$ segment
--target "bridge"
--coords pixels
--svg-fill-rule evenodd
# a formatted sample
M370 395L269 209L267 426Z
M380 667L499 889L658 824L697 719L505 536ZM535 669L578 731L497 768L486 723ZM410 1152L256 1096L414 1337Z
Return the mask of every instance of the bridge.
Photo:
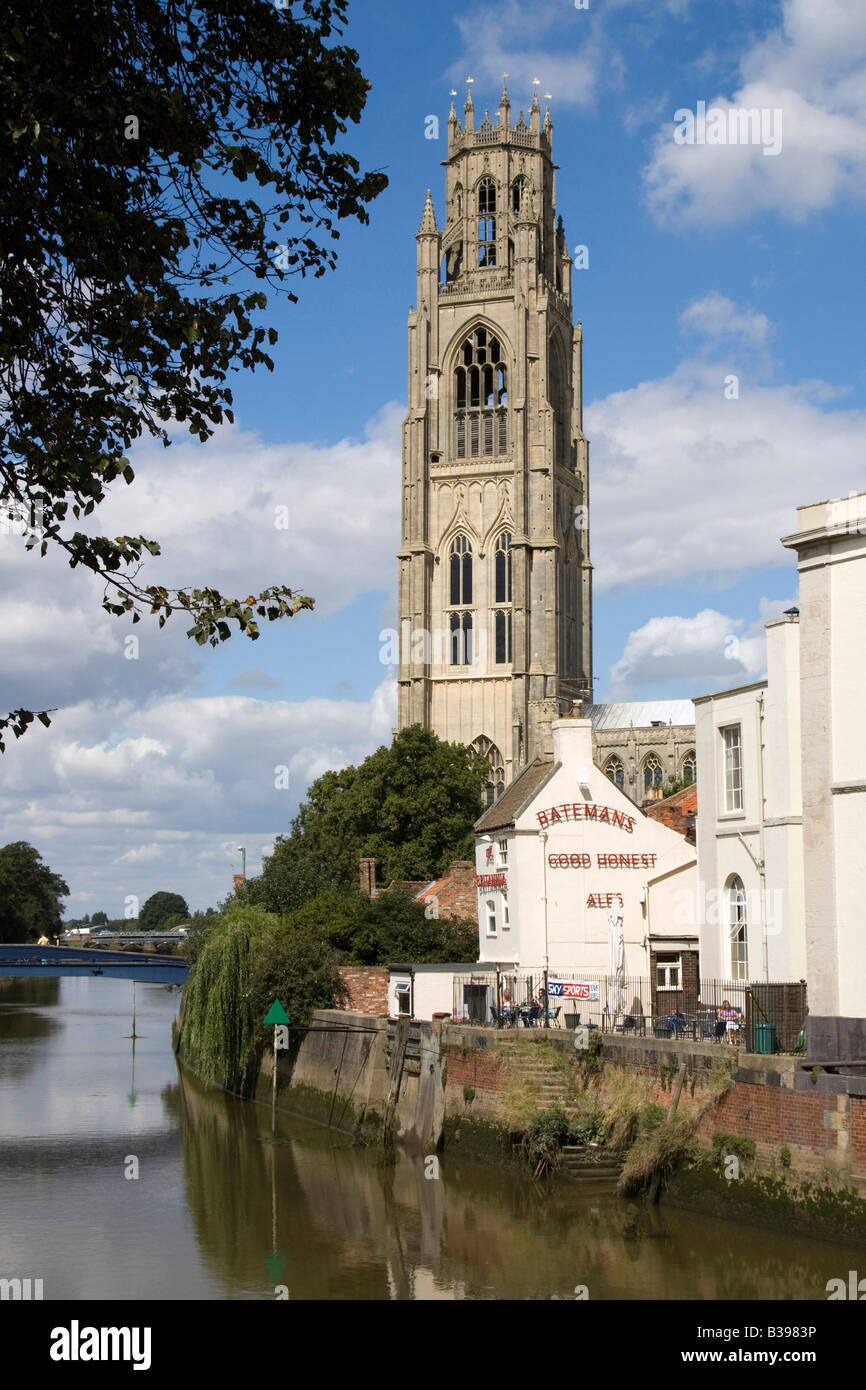
M144 953L134 953L96 949L41 946L30 943L0 943L0 978L19 977L53 978L102 976L106 978L161 983L183 984L187 980L189 967L183 958Z

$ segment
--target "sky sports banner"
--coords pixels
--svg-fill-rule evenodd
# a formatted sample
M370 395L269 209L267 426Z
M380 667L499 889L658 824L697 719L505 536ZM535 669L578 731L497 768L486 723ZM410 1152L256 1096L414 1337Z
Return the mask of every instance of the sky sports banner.
M599 1001L599 981L562 981L551 979L548 982L548 996L587 1001Z

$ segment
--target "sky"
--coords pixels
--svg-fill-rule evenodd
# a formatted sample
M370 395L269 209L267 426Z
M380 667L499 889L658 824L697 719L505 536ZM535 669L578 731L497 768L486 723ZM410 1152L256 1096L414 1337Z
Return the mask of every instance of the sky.
M289 826L311 780L389 743L396 716L395 672L383 662L385 630L395 625L400 515L400 433L406 398L407 316L415 294L415 238L428 186L442 225L446 123L452 86L461 110L470 75L477 117L495 108L506 71L514 118L531 103L534 77L551 96L558 205L570 247L588 248L588 268L573 271L574 317L583 321L585 430L589 438L596 700L684 698L759 678L764 670L763 624L797 600L796 566L779 538L795 530L797 506L865 489L864 226L866 175L866 13L861 0L610 0L424 4L350 0L348 36L372 85L365 113L342 141L367 169L384 169L390 186L370 207L370 225L345 224L336 271L300 286L300 304L274 300L265 321L279 329L274 370L234 378L236 420L203 445L176 427L170 449L143 440L131 453L136 483L116 486L95 518L105 535L142 532L163 545L144 582L211 585L238 596L278 582L315 596L317 608L211 651L187 641L181 616L163 629L105 615L97 580L0 535L0 706L59 709L50 728L33 730L0 758L0 841L29 840L70 886L67 917L101 909L120 917L160 888L182 893L193 910L225 898L245 846L250 875ZM764 144L682 143L686 112L704 102L706 111L757 108L768 112Z

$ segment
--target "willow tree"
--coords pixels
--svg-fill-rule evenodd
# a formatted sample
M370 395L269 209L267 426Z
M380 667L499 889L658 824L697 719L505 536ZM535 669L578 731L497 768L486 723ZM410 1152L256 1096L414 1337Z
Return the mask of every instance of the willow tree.
M320 932L292 928L290 923L249 904L234 904L207 933L187 986L180 1044L181 1055L205 1082L242 1094L254 1054L271 1040L272 1034L261 1022L276 996L288 1007L293 1025L305 1025L316 1007L331 1007L346 995L335 953Z

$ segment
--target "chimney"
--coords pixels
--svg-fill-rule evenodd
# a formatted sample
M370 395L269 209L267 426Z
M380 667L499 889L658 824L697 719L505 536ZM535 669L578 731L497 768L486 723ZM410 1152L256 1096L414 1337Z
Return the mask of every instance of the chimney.
M235 873L233 876L234 888L235 894L239 893L244 880L243 878L243 874L239 873Z
M589 783L593 767L592 734L592 723L590 719L581 716L579 712L579 701L573 703L578 707L573 715L554 720L552 724L554 759L565 767L577 774L580 782Z
M375 896L376 879L375 866L375 860L371 858L364 858L360 860L360 892L371 899Z

